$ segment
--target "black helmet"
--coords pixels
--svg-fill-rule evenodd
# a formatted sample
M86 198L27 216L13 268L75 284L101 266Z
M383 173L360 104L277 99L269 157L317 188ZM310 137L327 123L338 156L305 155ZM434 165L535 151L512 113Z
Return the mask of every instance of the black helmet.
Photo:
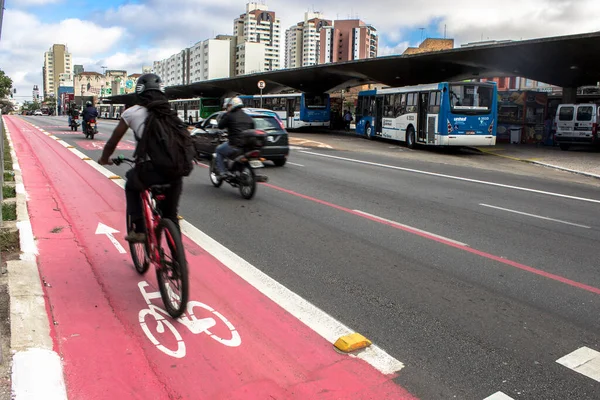
M164 87L163 83L161 79L158 75L152 73L148 73L143 75L138 78L135 91L138 95L151 90L157 90L164 93Z
M92 106L92 102L91 101L87 101L86 104L87 108L88 107Z

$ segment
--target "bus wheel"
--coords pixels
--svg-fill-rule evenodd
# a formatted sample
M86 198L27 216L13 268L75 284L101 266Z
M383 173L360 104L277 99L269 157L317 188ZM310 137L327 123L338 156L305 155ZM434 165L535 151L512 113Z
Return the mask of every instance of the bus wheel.
M407 129L406 138L406 144L408 148L413 149L415 148L415 132L413 127L412 126Z
M365 128L365 134L367 139L371 140L373 139L372 132L372 128L370 124L367 124Z

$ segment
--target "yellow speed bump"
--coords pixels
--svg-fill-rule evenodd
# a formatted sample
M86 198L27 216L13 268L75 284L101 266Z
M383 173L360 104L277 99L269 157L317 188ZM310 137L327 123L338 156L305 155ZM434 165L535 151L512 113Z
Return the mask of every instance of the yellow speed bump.
M89 157L85 157L81 159L85 161L91 160L91 158Z
M334 344L335 347L341 351L346 352L346 353L365 348L371 345L372 343L370 340L358 333L354 333L352 334L340 337Z
M184 218L183 216L179 215L178 214L178 219L181 220L185 219Z
M112 180L118 179L122 179L121 177L116 175L113 175L108 178Z

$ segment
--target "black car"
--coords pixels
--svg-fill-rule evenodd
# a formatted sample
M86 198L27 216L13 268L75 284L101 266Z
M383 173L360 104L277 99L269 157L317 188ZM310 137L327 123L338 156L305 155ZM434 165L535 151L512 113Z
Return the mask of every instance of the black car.
M266 144L261 151L261 157L273 162L277 166L281 166L285 165L289 154L288 135L283 124L276 114L268 110L253 109L245 108L243 109L254 121L256 129L264 131L267 136ZM218 119L225 112L219 112L213 114L203 121L196 125L196 128L192 133L197 151L201 157L210 159L219 143L219 138Z

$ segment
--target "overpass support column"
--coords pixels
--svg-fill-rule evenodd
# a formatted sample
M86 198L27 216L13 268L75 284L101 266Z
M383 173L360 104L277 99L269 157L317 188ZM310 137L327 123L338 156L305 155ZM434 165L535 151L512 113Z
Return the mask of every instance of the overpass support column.
M563 90L562 103L565 104L571 104L576 103L577 99L577 88L575 87L564 87Z

